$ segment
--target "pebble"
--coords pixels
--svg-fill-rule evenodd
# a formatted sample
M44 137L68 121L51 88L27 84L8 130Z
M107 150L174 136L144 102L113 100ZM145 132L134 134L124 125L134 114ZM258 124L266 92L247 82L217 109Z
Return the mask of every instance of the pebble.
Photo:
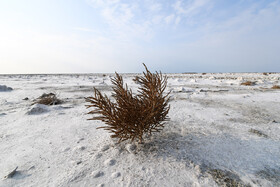
M121 173L119 172L116 172L112 173L111 177L113 178L117 178L121 176Z
M96 178L100 177L104 175L104 172L100 171L96 170L98 171L93 171L91 175L95 178Z
M78 150L82 151L86 149L86 147L84 146L79 146L75 149Z
M85 139L83 138L81 138L76 142L79 143Z
M102 153L98 153L94 155L95 159L97 159L101 157L102 155Z
M101 150L103 152L107 151L110 147L110 145L106 145L102 147Z
M136 145L134 144L127 144L125 147L128 152L134 154L136 151Z
M116 161L117 160L111 159L109 159L105 161L104 164L106 166L111 166L115 165Z
M31 166L28 170L36 169L35 168L34 164L33 166Z
M64 152L71 150L70 149L70 147L66 147L63 151Z

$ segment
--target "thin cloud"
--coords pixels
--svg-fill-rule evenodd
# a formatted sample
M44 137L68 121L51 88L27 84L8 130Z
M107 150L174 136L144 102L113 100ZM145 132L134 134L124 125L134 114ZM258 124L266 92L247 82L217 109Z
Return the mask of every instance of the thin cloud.
M236 71L243 71L246 63L246 71L250 71L250 67L255 67L256 71L270 67L278 71L280 58L278 50L280 46L280 1L228 1L221 5L216 2L203 0L173 1L145 0L141 1L113 0L114 1L86 0L92 8L86 13L82 12L80 17L75 17L76 23L68 22L63 25L56 23L56 19L47 21L56 24L57 30L62 31L57 33L46 30L42 31L41 24L23 28L20 22L10 25L8 18L2 17L4 29L0 30L0 48L2 52L0 56L1 63L4 63L2 72L13 72L13 67L18 67L18 73L22 70L30 72L26 67L33 67L34 72L46 71L51 72L54 66L58 72L64 71L63 67L82 72L90 71L99 72L118 71L129 72L142 62L159 66L164 64L167 72L174 68L173 72L190 71L209 71L230 71L230 67ZM32 30L31 34L26 32ZM85 19L84 15L89 16Z
M153 3L155 4L152 4L149 6L149 10L153 12L157 12L161 10L162 8L162 4L158 3Z
M111 30L119 40L128 39L132 40L135 38L140 38L147 41L151 39L156 33L155 28L158 26L162 27L162 24L177 24L180 22L180 18L175 19L175 15L170 14L164 9L162 4L158 1L127 1L101 2L97 0L91 0L90 3L92 7L98 7L100 14ZM145 12L145 14L142 13Z
M185 3L180 0L178 2L177 0L175 4L173 4L174 11L175 10L178 14L182 14L189 15L197 13L203 10L203 6L204 7L209 4L209 0L194 0L189 3Z
M181 20L180 16L177 16L175 20L175 24L178 25L179 24Z
M171 14L171 15L165 17L165 21L168 25L169 24L173 21L175 16L173 15L175 14Z

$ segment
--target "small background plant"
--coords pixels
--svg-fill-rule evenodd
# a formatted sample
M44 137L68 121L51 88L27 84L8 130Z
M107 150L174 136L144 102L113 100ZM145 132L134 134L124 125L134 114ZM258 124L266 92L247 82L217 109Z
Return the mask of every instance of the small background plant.
M256 82L248 81L244 82L242 82L241 85L248 86L252 86L256 85Z
M275 85L270 89L280 89L280 86L279 85Z
M37 98L32 104L32 105L37 104L52 105L57 105L62 103L62 100L58 99L56 95L57 94L51 93L47 93L49 94L44 93L44 94ZM28 98L27 99L28 101Z
M143 76L136 76L133 80L140 86L138 89L138 94L134 95L130 89L129 91L127 84L124 86L123 80L122 76L116 73L116 77L110 79L113 85L113 91L112 95L116 102L111 102L107 95L102 95L98 89L94 88L94 96L85 98L90 104L85 106L88 108L95 108L91 111L87 113L96 115L89 120L102 120L106 125L98 128L102 128L112 133L111 138L118 138L118 142L129 140L133 141L137 140L141 143L143 143L143 135L147 133L158 132L163 129L165 122L170 119L167 117L170 107L168 104L169 100L169 93L163 94L167 85L167 77L157 72L153 74L147 68L145 64L143 64L147 72L143 72Z

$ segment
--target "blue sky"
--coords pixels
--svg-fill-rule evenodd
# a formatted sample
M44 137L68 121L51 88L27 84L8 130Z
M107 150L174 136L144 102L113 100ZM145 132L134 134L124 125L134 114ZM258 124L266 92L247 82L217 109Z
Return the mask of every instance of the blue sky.
M163 1L155 0L26 0L0 0L0 73L60 73L129 72L139 72L143 71L142 62L146 64L152 71L157 70L169 73L192 72L251 72L280 71L280 0L169 0Z

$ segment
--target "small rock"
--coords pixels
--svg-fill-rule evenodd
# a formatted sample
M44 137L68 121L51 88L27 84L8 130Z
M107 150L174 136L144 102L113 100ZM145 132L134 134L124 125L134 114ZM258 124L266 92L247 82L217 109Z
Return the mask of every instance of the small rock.
M81 151L82 151L86 149L86 147L84 146L79 146L75 149Z
M111 151L112 157L114 155L115 156L119 155L122 151L121 149L117 148L116 148Z
M27 97L22 100L29 100L29 98Z
M116 161L117 160L109 159L105 161L104 164L106 166L111 166L115 165Z
M36 169L35 168L34 164L33 166L31 166L28 170Z
M113 178L117 178L121 176L121 173L119 172L116 172L112 173L111 177Z
M76 142L79 143L85 139L83 138L81 138Z
M134 154L136 151L136 145L134 144L127 144L125 147L128 152Z
M10 87L5 86L7 85L0 85L0 91L4 91L2 92L7 91L9 91L14 90Z
M102 153L98 153L94 155L95 159L97 159L101 157L102 155Z
M96 170L98 171L93 171L91 175L95 178L96 178L100 177L104 175L104 172L100 171Z
M77 164L78 165L82 163L82 161L78 161Z
M102 184L100 184L96 187L104 187L106 185Z
M70 147L66 147L63 151L64 152L66 152L70 150L71 148Z
M100 149L103 153L104 152L107 151L110 147L110 145L106 145L104 146Z
M0 116L4 116L8 114L5 113L0 113Z
M48 106L40 104L36 104L34 105L33 105L31 109L27 112L28 115L32 115L41 114L49 111L49 110Z
M14 176L17 171L18 166L13 170L8 174L8 175L4 177L4 179L11 178Z

